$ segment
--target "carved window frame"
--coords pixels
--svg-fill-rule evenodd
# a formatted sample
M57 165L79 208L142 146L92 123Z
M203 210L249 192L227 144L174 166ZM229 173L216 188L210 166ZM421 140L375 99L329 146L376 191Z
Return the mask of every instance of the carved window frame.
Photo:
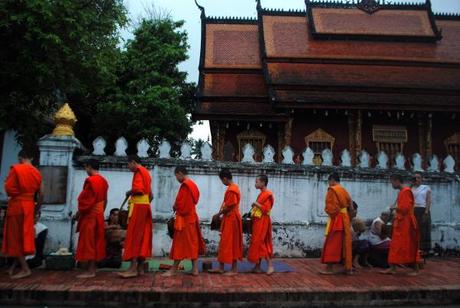
M322 152L315 151L314 147L310 146L314 143L322 143L329 144L328 148L332 151L335 143L335 137L334 137L321 128L319 128L314 131L308 135L304 137L305 143L306 146L313 150L313 151L315 155L313 159L313 160L316 165L320 165L322 162L322 157L321 159Z
M255 160L258 161L262 161L262 157L263 147L265 146L266 138L267 140L266 135L259 131L250 129L252 130L247 130L242 132L237 135L238 151L238 161L241 161L243 148L245 144L249 143L254 146ZM254 141L260 142L261 146L259 150L254 145Z
M383 125L373 125L372 130L372 135L373 141L376 145L378 152L382 151L386 148L390 147L399 147L398 151L394 152L394 153L387 150L384 152L388 155L390 162L392 162L397 152L404 153L404 147L408 140L408 131L405 126Z

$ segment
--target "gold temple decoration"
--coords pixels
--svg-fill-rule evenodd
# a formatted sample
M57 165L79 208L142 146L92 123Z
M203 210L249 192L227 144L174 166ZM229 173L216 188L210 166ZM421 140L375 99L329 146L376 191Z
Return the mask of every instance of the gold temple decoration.
M54 121L56 126L51 134L54 136L74 136L73 128L77 121L77 119L74 113L67 102L55 113L54 117Z

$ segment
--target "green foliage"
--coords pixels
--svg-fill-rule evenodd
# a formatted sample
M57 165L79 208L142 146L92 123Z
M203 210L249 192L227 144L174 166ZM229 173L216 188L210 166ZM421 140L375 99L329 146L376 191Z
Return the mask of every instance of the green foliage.
M118 64L117 74L118 78L116 86L107 100L99 103L96 132L112 141L122 135L130 141L130 145L134 145L136 141L144 137L149 139L151 143L157 143L160 139L165 138L172 142L184 140L191 130L191 121L187 115L192 111L192 101L195 85L186 81L186 73L179 70L177 66L188 58L187 32L180 30L184 23L172 21L170 16L158 18L154 17L141 20L134 32L134 38L128 41Z
M195 159L201 159L202 157L201 151L201 147L205 144L205 140L201 139L192 139L189 141L191 145L191 156Z
M118 29L126 24L126 11L122 0L1 0L0 4L0 88L0 129L14 128L18 133L19 141L26 145L35 144L36 139L51 129L44 124L64 99L70 102L81 123L87 123L79 126L79 136L86 136L92 124L90 120L97 103L104 95L107 88L115 83L116 79L115 63L121 52L116 48L119 41Z

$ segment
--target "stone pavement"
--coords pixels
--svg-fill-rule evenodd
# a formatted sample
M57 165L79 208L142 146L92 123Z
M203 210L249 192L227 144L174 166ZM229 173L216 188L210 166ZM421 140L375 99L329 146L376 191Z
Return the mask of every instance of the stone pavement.
M362 306L445 305L460 304L460 258L445 258L443 259L430 259L425 268L418 277L406 276L403 271L394 276L379 275L378 269L363 269L353 276L321 276L317 272L321 265L318 259L282 259L296 272L288 273L276 273L271 276L260 274L242 274L235 277L228 277L212 274L202 274L198 277L182 274L175 277L165 278L158 273L149 273L144 276L130 280L121 280L113 272L99 272L96 279L80 280L75 278L77 271L61 272L39 270L34 272L32 277L19 281L11 281L4 271L0 274L0 307L15 305L52 306L64 307L68 306L107 307L120 305L129 306L157 307L166 306L211 307L266 306L289 307L339 307Z

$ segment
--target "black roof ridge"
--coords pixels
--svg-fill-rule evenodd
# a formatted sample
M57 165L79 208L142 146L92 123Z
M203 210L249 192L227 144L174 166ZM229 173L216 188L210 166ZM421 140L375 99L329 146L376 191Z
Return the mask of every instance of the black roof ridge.
M207 16L203 19L207 22L225 23L234 24L238 24L255 23L257 22L257 18L253 17L243 16L244 17L228 16Z
M436 12L438 13L434 13L434 15L435 19L440 20L460 20L460 12Z

